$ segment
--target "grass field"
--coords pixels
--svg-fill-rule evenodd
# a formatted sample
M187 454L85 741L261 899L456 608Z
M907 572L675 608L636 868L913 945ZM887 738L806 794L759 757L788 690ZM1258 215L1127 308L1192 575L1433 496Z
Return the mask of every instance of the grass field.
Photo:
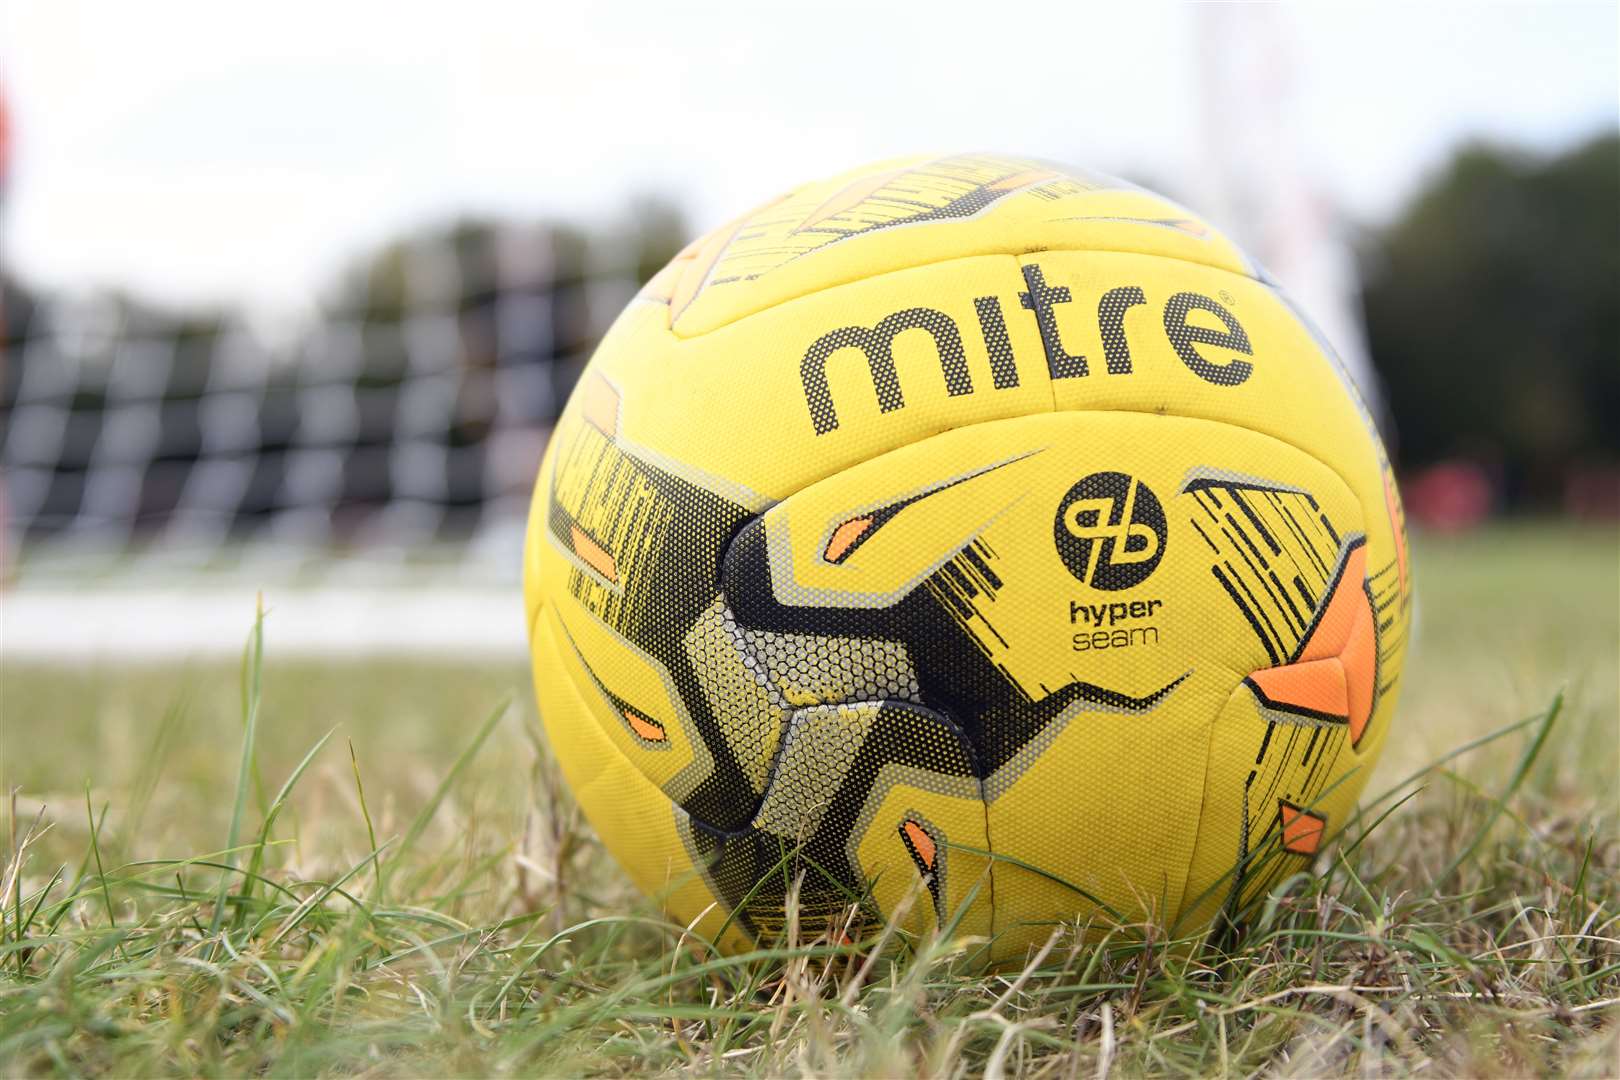
M1364 821L1320 865L1319 879L1289 881L1241 939L1168 941L1152 927L1122 927L1100 942L1066 932L1021 970L977 971L973 942L941 940L886 951L812 943L724 959L707 953L635 896L556 785L522 667L278 663L273 610L265 622L263 666L78 670L5 664L0 670L7 854L0 935L0 1074L427 1075L642 1073L1082 1076L1287 1074L1614 1075L1620 1071L1620 546L1614 531L1515 526L1459 538L1420 537L1415 554L1420 619L1395 735L1366 796Z

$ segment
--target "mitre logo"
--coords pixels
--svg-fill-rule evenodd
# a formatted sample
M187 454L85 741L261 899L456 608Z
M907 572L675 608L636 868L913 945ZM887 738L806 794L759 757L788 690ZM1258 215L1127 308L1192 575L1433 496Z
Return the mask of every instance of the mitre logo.
M850 325L827 331L810 344L799 365L807 407L817 437L841 428L827 373L829 359L849 349L865 357L880 412L887 414L906 406L893 346L900 335L921 330L931 338L948 396L973 395L976 390L961 329L948 313L933 308L913 307L892 313L872 326ZM1212 385L1229 388L1244 384L1254 371L1253 347L1247 333L1230 311L1211 297L1184 290L1169 297L1163 304L1162 323L1167 343L1190 372ZM1056 306L1074 303L1077 286L1050 284L1038 263L1021 267L1028 290L1017 292L1017 305L1033 315L1040 336L1048 377L1053 381L1090 377L1096 359L1070 351L1060 331ZM1126 312L1148 302L1143 287L1123 284L1104 291L1097 302L1096 328L1103 347L1100 370L1106 378L1129 377L1134 371L1132 344L1126 332ZM1020 387L1021 379L1001 298L989 295L973 298L977 323L996 392ZM1224 325L1222 331L1187 321L1195 311ZM1225 352L1200 352L1200 345Z
M1138 585L1152 574L1163 556L1167 535L1166 518L1160 501L1148 487L1131 476L1118 472L1096 472L1081 479L1068 490L1058 507L1054 523L1056 550L1070 572L1082 583L1101 590L1116 591Z

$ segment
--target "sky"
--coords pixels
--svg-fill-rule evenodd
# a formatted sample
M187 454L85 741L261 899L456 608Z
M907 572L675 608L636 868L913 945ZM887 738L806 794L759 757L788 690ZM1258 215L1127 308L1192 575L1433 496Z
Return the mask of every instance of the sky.
M1620 4L1314 4L1262 10L1150 4L782 4L474 2L430 5L290 0L264 5L0 0L0 90L8 100L13 132L0 253L14 272L49 287L121 287L168 303L225 302L267 308L306 306L349 259L405 229L471 212L613 221L637 195L659 194L684 208L696 228L712 226L806 178L909 152L998 149L1074 162L1158 185L1200 210L1213 166L1252 111L1245 99L1211 94L1210 74L1238 38L1260 36L1278 98L1263 104L1284 109L1290 158L1347 221L1384 221L1463 138L1488 137L1547 152L1620 121Z

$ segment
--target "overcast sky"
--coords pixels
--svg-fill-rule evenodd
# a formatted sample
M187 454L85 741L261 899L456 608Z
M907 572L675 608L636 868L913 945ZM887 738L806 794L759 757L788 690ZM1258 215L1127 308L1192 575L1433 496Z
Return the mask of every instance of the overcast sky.
M1200 43L1210 40L1210 13L1188 6L989 3L906 5L883 3L440 3L419 12L404 3L289 2L258 5L0 0L0 84L10 103L14 141L1 252L25 276L51 284L119 284L169 301L219 299L294 306L309 297L348 256L406 226L468 210L608 218L635 192L662 191L688 209L695 226L714 224L796 182L875 158L925 150L998 149L1041 155L1157 181L1195 205L1211 144ZM1269 15L1291 61L1293 131L1313 180L1354 220L1383 218L1461 138L1479 134L1550 150L1620 120L1620 5L1309 4Z

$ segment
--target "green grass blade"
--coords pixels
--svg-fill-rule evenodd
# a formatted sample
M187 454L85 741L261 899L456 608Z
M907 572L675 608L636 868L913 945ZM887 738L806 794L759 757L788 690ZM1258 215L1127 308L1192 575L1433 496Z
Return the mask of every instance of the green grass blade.
M369 844L374 851L377 847L375 830L367 802L360 770L352 739L348 743L352 771L361 813L366 827ZM382 904L380 871L380 867L373 867L378 875L377 885L379 892L378 902Z
M510 707L510 700L502 702L491 711L471 741L463 750L428 800L413 819L403 839L387 861L390 870L413 849L455 782L466 769Z
M85 803L91 843L91 851L95 861L97 879L103 898L109 926L116 930L117 924L110 895L110 891L102 863L99 844L100 829L92 807L88 780L85 787ZM103 820L107 811L103 809Z
M255 619L244 652L241 686L241 702L244 721L244 735L238 767L232 815L227 838L225 862L234 869L247 795L253 771L261 690L264 609L262 593L257 599ZM215 910L209 928L210 935L218 934L227 908L225 897L230 887L231 875L222 875L216 897Z
M1563 707L1564 692L1559 690L1545 712L1534 736L1523 752L1508 783L1500 796L1494 800L1491 811L1468 843L1435 878L1429 887L1431 893L1470 859L1486 839L1494 826L1505 810L1508 802L1519 790L1539 756Z
M253 883L261 872L264 853L275 822L302 776L337 729L330 729L314 744L288 776L274 798L265 816L250 858L247 875L242 888L244 897L251 895ZM372 848L376 846L373 837Z
M266 944L266 949L272 949L303 922L308 916L334 894L341 894L364 910L364 906L348 894L342 892L341 887L358 874L368 865L378 860L382 849L373 849L366 857L351 867L340 877L326 884L302 902L289 919Z

